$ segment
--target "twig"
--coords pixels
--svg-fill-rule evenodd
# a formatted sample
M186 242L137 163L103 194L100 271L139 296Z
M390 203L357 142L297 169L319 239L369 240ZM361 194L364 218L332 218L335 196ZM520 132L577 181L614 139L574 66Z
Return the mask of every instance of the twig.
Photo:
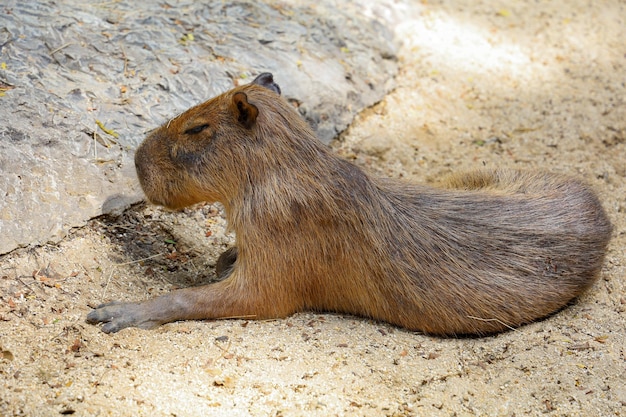
M516 331L517 329L500 320L496 318L486 319L473 316L467 316L468 318L484 322L496 322L504 326L513 331Z
M50 55L59 66L63 67L63 66L60 61L56 58L55 54L65 48L69 46L74 43L67 43L55 49L51 49L51 48L46 41L46 46L50 51Z
M32 292L34 294L36 294L34 290L25 282L21 279L21 277L16 276L16 279Z
M101 300L105 300L105 296L108 289L109 284L115 269L114 267L113 271L111 271L105 285L103 289L103 294L102 292Z
M183 113L179 114L168 120L168 122L166 128L169 129L171 122L175 120L181 116L182 114Z
M71 43L67 43L55 49L50 51L50 55L53 55L58 52L62 50L63 49L67 48L69 46L74 44L74 42L69 42Z
M122 44L121 46L121 49L124 61L124 65L123 72L124 75L127 79L129 77L128 72L128 58L124 48Z
M113 265L117 267L119 266L123 266L138 263L155 258L157 257L166 255L168 253L161 253L159 254L153 255L148 257L137 260L126 262Z
M257 317L256 315L242 315L240 316L226 316L217 318L217 319L224 320L243 319L253 319ZM272 321L276 319L268 319L268 321Z
M142 262L151 259L162 256L163 256L167 253L159 253L161 254L156 254L148 257L132 261L121 263L120 263L113 265L113 268L108 277L105 285L103 291L101 298L103 300L105 299L105 295L115 270L117 267L129 265Z
M98 380L93 383L94 388L97 390L98 386L102 385L101 384L101 382L105 375L109 372L111 368L106 368L102 373L98 379Z

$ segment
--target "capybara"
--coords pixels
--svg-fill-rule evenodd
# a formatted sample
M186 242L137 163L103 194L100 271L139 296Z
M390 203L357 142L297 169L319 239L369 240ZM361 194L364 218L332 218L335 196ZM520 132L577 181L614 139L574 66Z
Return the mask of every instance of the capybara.
M229 225L236 233L236 245L219 258L217 273L226 279L205 286L182 289L143 302L113 302L99 306L88 315L88 323L103 322L102 331L109 333L131 326L146 328L177 320L233 318L282 318L299 311L337 312L366 317L434 335L484 335L519 326L555 312L594 283L601 269L612 227L596 195L586 184L568 177L546 173L509 170L484 170L454 176L439 188L392 179L378 178L336 155L318 139L290 103L283 99L271 73L263 73L248 85L241 86L190 109L152 132L136 150L135 163L142 188L150 201L175 210L199 202L222 202Z

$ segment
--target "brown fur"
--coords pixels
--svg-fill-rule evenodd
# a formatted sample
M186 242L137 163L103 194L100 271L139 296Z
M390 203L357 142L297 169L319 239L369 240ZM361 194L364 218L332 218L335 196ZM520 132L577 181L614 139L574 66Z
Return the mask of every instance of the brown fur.
M197 288L183 289L140 303L112 303L101 306L88 315L89 322L105 322L104 331L113 332L129 326L150 327L173 320L236 317L275 318L306 310L342 312L385 321L405 328L441 335L488 334L527 323L556 311L593 284L600 271L612 228L600 203L589 187L574 179L550 174L500 170L475 172L451 177L442 189L395 180L376 178L330 152L314 135L290 104L280 97L270 74L262 74L252 84L238 87L189 110L152 133L136 151L136 167L143 188L150 201L175 209L202 201L223 203L230 227L236 232L236 248L221 256L217 273L227 276L223 281Z

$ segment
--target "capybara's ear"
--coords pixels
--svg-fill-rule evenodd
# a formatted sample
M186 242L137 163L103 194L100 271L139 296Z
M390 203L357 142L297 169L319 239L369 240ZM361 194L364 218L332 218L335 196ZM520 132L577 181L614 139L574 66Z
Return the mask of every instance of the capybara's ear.
M255 105L248 102L248 99L246 94L242 92L237 92L239 93L234 94L232 99L233 105L234 110L235 110L238 122L242 124L246 128L250 129L254 124L258 115L258 109Z
M279 95L281 95L281 90L278 84L275 83L273 79L273 74L269 73L261 73L254 79L252 83L259 85L275 92Z

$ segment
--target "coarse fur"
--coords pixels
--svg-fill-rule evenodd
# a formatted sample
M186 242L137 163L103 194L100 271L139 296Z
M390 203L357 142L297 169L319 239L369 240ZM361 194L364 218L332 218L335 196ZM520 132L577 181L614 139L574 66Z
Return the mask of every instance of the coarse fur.
M598 199L591 189L576 179L547 173L506 170L485 170L453 176L440 188L372 176L334 154L316 138L309 127L280 93L270 74L265 73L250 84L236 88L191 109L151 133L136 151L136 167L143 189L151 202L175 209L203 201L223 203L229 225L236 233L236 246L219 258L218 272L225 280L197 288L182 289L141 303L108 303L89 313L88 322L104 322L103 331L114 332L129 326L148 328L173 320L242 317L262 319L283 317L306 310L347 313L392 323L401 327L438 335L485 335L521 325L553 313L588 288L599 276L612 228Z

